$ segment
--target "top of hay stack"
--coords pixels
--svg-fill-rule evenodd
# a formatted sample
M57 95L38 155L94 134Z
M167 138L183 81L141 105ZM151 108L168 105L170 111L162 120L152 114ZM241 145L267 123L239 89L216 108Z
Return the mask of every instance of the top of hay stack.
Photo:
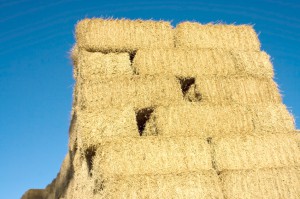
M260 51L260 44L257 36L251 25L241 25L207 24L205 25L197 23L187 22L180 23L174 30L170 23L165 21L155 21L149 20L145 21L139 20L129 20L123 19L119 20L91 19L84 19L77 24L76 31L76 37L78 46L89 51L134 51L138 49L183 47L194 48L218 48L230 50L249 50Z

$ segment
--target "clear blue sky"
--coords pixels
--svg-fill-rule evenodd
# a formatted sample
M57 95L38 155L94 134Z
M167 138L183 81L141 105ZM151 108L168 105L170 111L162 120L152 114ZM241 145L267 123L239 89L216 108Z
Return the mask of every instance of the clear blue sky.
M67 151L73 84L71 61L68 53L74 42L74 26L77 21L85 17L116 17L171 20L173 25L185 20L194 20L202 23L213 22L221 22L241 24L255 24L255 30L260 33L259 37L262 43L262 49L272 56L277 82L282 91L284 102L295 116L298 128L300 127L300 56L300 1L267 0L261 1L216 1L209 3L198 1L144 1L122 1L118 2L110 1L74 1L68 0L58 1L0 0L0 126L0 198L7 199L19 198L28 188L43 188L53 180L59 170L62 161Z

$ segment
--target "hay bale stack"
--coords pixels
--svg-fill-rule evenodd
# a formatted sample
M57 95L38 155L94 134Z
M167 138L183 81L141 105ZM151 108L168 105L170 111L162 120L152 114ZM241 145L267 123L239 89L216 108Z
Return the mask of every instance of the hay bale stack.
M181 23L174 30L169 22L155 21L100 19L85 19L76 25L76 43L72 51L72 56L74 67L75 87L70 130L69 155L56 180L43 191L38 191L42 198L52 199L111 198L204 198L232 199L239 198L300 198L300 140L299 133L295 133L295 126L293 118L282 101L279 90L273 79L274 74L272 64L268 55L260 50L260 44L256 34L251 26L201 24L188 22ZM32 192L25 194L27 198Z

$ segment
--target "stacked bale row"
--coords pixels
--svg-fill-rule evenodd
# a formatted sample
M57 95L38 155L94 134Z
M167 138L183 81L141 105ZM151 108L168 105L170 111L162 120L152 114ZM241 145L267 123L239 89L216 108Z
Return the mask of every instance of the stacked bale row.
M90 19L86 19L78 23L76 30L77 44L73 51L74 69L76 84L74 93L73 118L70 141L70 150L74 152L74 179L71 187L74 198L259 198L263 196L267 198L297 198L300 194L300 177L299 173L300 151L295 134L291 132L295 129L293 119L282 102L277 86L273 80L273 71L269 56L260 50L260 45L255 32L250 26L216 25L203 25L187 22L179 24L174 30L168 22ZM266 191L275 184L279 190ZM293 179L286 180L293 175Z

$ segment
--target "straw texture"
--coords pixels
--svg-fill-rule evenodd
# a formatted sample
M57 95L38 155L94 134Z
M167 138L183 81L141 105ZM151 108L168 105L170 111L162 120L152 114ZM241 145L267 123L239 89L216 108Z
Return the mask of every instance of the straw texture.
M291 133L283 134L264 134L254 135L232 136L225 136L214 141L215 151L215 159L218 170L222 171L223 170L252 169L255 169L277 167L287 167L300 166L300 148L298 145L296 138L297 134Z
M103 175L120 175L124 174L128 175L141 174L156 174L179 173L189 171L193 171L208 170L212 169L212 163L209 145L206 140L196 137L183 137L163 138L154 136L152 137L130 138L114 139L107 141L103 141L97 149L96 155L93 164L94 171L92 175L99 179Z
M98 78L103 76L124 75L132 75L133 71L131 67L130 57L128 53L109 53L105 54L100 52L88 52L84 50L81 50L78 54L78 59L77 63L78 73L82 79L86 80L91 78L94 79L98 77Z
M201 102L204 103L219 105L241 104L245 104L272 103L281 103L281 97L277 88L277 86L273 81L269 79L247 78L222 78L218 77L214 78L207 78L199 77L201 78L196 78L195 85L201 95Z
M174 104L182 104L184 97L183 92L180 88L180 81L173 76L118 76L118 78L112 78L114 77L91 79L80 86L81 98L79 104L80 108L93 108L98 107L102 108L107 106L122 107L126 105L130 105L136 108L154 107L154 106ZM197 100L191 99L187 101L199 101L211 105L249 104L266 103L270 102L277 103L281 103L281 98L277 86L273 81L268 79L246 78L203 78L195 78L195 85L190 88L190 99L194 95L199 95ZM197 89L193 91L192 89Z
M118 176L110 178L102 184L98 185L98 189L103 190L98 192L95 196L95 198L103 198L107 199L122 198L143 198L156 199L161 198L165 199L169 198L188 199L192 198L199 199L223 199L222 192L219 183L217 175L214 171L205 171L203 172L193 172L173 174L161 175L145 175L123 176Z
M87 164L81 152L77 151L74 156L73 164L74 166L73 184L70 187L72 194L73 195L69 195L65 198L79 199L86 198L94 198L94 182L95 180L89 174L89 169Z
M146 21L136 20L136 21L121 19L122 20L98 19L84 19L77 24L76 29L76 35L77 45L81 48L91 51L132 51L143 48L153 48L172 47L174 46L173 37L173 32L172 27L169 22L161 21L152 21L150 20Z
M175 43L176 47L197 48L223 49L234 50L243 50L260 51L260 43L256 34L252 26L246 25L239 25L211 24L202 24L190 22L185 22L178 24L175 30Z
M78 115L76 130L78 133L78 143L81 147L86 148L100 144L103 138L108 137L140 137L138 130L136 120L135 110L131 107L126 107L122 109L101 109L93 112L83 111L79 112Z
M293 119L284 105L278 104L276 105L270 104L246 106L211 106L192 103L180 106L160 107L156 108L151 116L153 118L149 120L147 125L151 125L144 130L148 130L147 135L155 134L166 136L172 136L181 135L186 136L195 135L206 138L209 137L220 137L231 134L247 134L257 132L286 132L293 131L295 128Z
M176 76L185 76L189 77L206 75L211 76L244 76L267 77L272 78L274 74L272 65L269 56L264 52L251 52L231 51L219 49L205 49L173 48L167 49L148 49L138 50L134 58L133 67L140 75L149 74L153 75L160 74L168 75L172 74Z
M293 199L299 199L300 195L300 171L299 167L289 167L287 168L274 168L255 170L243 170L227 171L221 174L222 183L223 187L224 198L233 199Z
M133 106L135 109L151 107L161 105L169 105L170 103L177 104L183 102L182 93L179 83L175 77L146 76L121 76L117 78L103 78L93 79L81 85L80 96L79 109L92 109L92 110L105 108L106 107L116 107L114 108L129 106Z

